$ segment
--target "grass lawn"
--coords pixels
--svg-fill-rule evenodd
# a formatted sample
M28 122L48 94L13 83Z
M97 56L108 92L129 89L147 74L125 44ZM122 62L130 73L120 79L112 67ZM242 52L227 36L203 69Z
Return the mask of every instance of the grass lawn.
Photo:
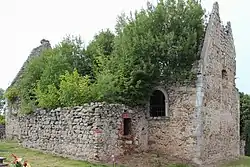
M14 160L11 156L12 153L26 160L30 163L32 167L65 167L107 167L109 166L95 164L91 164L87 162L72 160L65 158L60 157L42 153L41 152L23 148L14 142L12 142L0 141L0 157L2 156L7 158L6 163L7 163ZM241 159L222 166L220 167L250 167L250 157L242 157ZM184 166L172 165L174 166L169 165L172 167L182 167Z
M5 157L7 158L5 162L7 163L14 160L14 158L10 156L12 153L26 160L30 163L32 167L65 167L109 167L104 165L91 164L87 162L71 160L69 159L42 153L38 151L35 151L23 148L17 144L13 142L10 142L0 141L0 157Z
M232 162L222 166L220 167L250 167L250 157L241 157L240 160Z

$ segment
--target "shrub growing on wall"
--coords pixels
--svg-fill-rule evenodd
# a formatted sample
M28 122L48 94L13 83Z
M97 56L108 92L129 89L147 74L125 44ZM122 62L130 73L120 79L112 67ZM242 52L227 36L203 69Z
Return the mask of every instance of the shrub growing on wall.
M59 99L61 103L62 106L77 106L90 101L91 96L90 87L90 81L89 76L87 76L81 77L76 70L71 74L68 72L60 77L61 79L59 93Z
M5 125L5 117L2 115L0 115L0 125Z
M121 92L120 87L116 85L118 79L117 76L105 71L103 71L103 72L96 75L96 81L91 86L91 100L93 101L97 101L101 102L102 101L111 102L115 102L119 101L119 92Z
M4 95L5 99L6 97L7 99L10 103L14 103L18 98L20 94L20 92L18 88L14 86L10 88L9 88Z
M35 94L37 98L38 106L39 107L52 109L60 106L59 95L58 89L56 88L55 84L50 84L46 86L48 87L42 90L40 86L40 85L39 81L38 84L35 90Z

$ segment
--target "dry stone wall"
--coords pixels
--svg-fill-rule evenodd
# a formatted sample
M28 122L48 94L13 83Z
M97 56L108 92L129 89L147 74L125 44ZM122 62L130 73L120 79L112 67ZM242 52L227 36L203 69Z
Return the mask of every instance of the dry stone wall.
M139 109L133 110L123 105L115 104L93 103L78 107L68 108L59 108L51 111L39 110L34 113L35 114L20 117L11 115L7 124L6 131L7 138L16 138L21 142L23 146L51 152L57 154L77 159L92 161L109 161L112 155L118 156L130 153L143 151L147 149L147 122L145 118L144 110ZM131 118L131 133L128 135L124 135L123 130L124 127L123 118Z
M197 122L195 116L195 112L196 91L195 87L187 86L189 87L180 87L176 88L168 89L168 93L169 117L161 120L155 119L149 119L149 149L153 151L158 152L169 155L169 156L173 156L186 162L193 162L193 159L197 157L195 149L197 141L195 130L197 126Z
M235 76L236 70L235 51L231 27L229 22L226 27L222 25L220 20L218 3L215 3L210 18L208 25L202 53L201 57L202 65L203 98L202 116L203 126L202 128L201 159L204 163L209 163L236 158L240 155L239 117L239 99L238 92L235 86Z

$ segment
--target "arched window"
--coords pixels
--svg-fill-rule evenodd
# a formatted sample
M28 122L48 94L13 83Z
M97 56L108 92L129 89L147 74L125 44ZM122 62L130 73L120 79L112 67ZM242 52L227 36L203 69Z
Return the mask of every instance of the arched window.
M150 117L163 117L168 116L167 111L168 104L167 103L167 97L166 93L158 89L156 89L153 93L151 97L150 98Z

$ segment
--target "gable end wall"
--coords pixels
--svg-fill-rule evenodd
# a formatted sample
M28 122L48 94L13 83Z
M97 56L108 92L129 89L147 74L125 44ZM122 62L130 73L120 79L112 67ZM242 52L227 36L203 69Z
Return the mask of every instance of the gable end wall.
M231 26L231 25L228 21L227 26L223 26L220 20L218 3L215 3L213 8L207 28L204 44L201 56L201 70L204 94L202 105L202 118L203 124L201 129L202 135L200 144L201 154L201 160L203 164L208 164L226 160L231 160L237 158L239 155L240 148L239 123L239 99L238 92L235 86L236 63L235 56L236 56ZM225 77L221 71L226 70L226 75Z

